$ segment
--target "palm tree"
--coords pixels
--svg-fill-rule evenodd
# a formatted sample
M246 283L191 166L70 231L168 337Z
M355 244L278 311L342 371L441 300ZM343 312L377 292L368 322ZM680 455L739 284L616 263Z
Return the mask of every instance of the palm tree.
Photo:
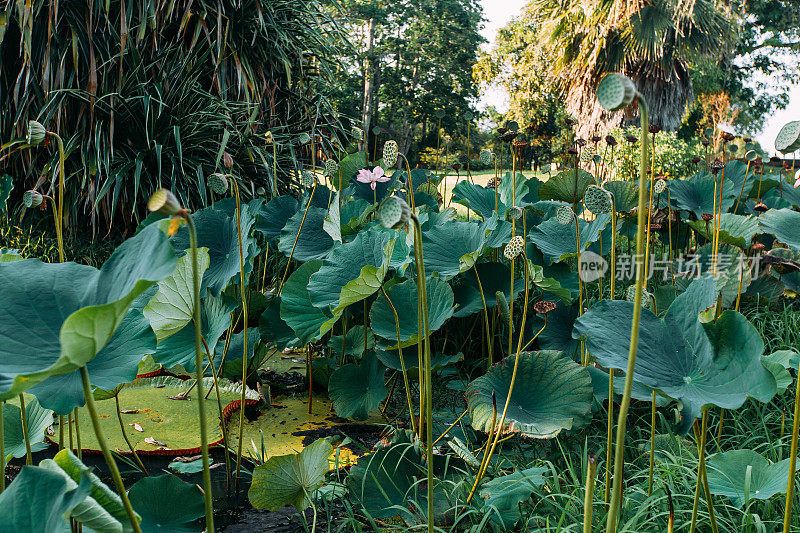
M585 136L593 134L596 128L606 130L632 119L631 111L608 114L596 101L595 89L601 77L608 72L621 72L633 79L650 104L651 121L667 130L677 130L687 105L693 98L693 88L689 73L690 65L700 61L714 60L729 51L735 41L736 15L721 3L710 0L657 0L632 2L628 0L532 0L527 9L536 22L542 48L549 59L550 74L566 98L566 110L580 120L579 134Z

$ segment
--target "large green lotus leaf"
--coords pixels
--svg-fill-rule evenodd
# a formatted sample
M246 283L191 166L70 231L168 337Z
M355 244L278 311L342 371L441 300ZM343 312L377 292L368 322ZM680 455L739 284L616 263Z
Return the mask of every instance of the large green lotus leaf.
M486 188L480 185L465 180L457 183L453 189L452 194L452 201L469 208L485 218L489 218L495 211L495 190L492 188ZM506 206L500 202L498 192L497 204L498 210L502 216L506 210Z
M357 174L359 170L367 167L367 162L365 153L362 151L358 151L344 157L339 163L339 168L337 174L332 181L334 186L338 189L339 179L339 175L341 175L341 182L344 187L348 186L352 177Z
M733 186L734 198L738 198L740 195L744 198L746 198L753 185L757 183L758 176L754 171L751 164L748 170L748 165L742 161L732 160L725 164L724 173L724 178L732 182Z
M4 434L4 450L7 457L19 458L26 456L26 447L22 427L20 406L9 403L6 403L3 408ZM34 452L48 448L45 439L45 432L53 423L53 414L51 410L42 408L36 398L26 395L26 412L29 441Z
M268 304L259 319L259 324L260 338L267 342L273 343L278 349L282 350L292 342L296 337L295 333L289 325L280 317L281 297L276 296L269 299Z
M419 338L418 317L416 312L418 304L417 284L415 280L408 280L391 287L386 293L398 315L400 338L398 339L395 317L391 307L382 295L373 302L370 312L370 324L375 334L395 343L399 340L403 347L416 344ZM431 333L437 331L453 314L454 294L448 283L434 277L427 277L426 282L426 289L428 305L429 329Z
M349 198L342 200L340 206L340 193L336 192L333 197L326 217L323 223L323 228L331 237L334 241L343 242L358 233L359 227L363 225L376 206L374 206L362 198Z
M521 503L530 499L536 487L544 485L545 481L544 474L549 470L545 467L534 467L523 470L519 470L507 475L497 477L488 481L482 485L479 494L483 500L483 511L492 516L492 520L507 531L512 530L521 517Z
M289 504L299 510L304 510L312 504L310 496L325 483L325 475L329 471L328 458L335 450L327 439L319 439L304 449L298 454L275 456L271 457L255 468L248 496L251 503L255 508L276 511Z
M289 220L297 211L299 207L299 203L294 197L287 195L283 195L274 198L260 208L256 215L256 221L253 227L254 231L259 232L266 241L270 243L279 237L282 230Z
M0 263L4 263L20 261L24 259L19 250L0 247Z
M493 216L484 223L487 230L487 235L484 244L484 251L488 248L498 248L503 246L511 240L512 227L512 223L506 220L499 220ZM519 228L519 222L516 227Z
M102 390L111 390L121 384L130 382L135 378L139 370L139 364L145 356L156 352L156 337L148 321L138 309L131 309L106 346L86 365L92 385ZM44 407L51 409L60 415L66 415L74 408L85 404L81 379L78 370L69 373L51 377L31 388L29 392L38 398Z
M517 375L503 428L504 433L517 432L525 436L535 438L553 438L565 429L571 429L586 419L591 408L593 393L591 378L586 368L565 357L561 352L549 351L520 353ZM502 410L508 396L515 358L511 355L495 365L484 375L471 382L465 390L473 428L488 432L491 426L493 413L492 392L495 396L498 413Z
M393 370L402 371L403 363L405 363L407 371L416 371L418 366L417 350L413 349L403 351L403 361L400 360L400 355L398 351L389 351L379 350L376 354L379 360L388 368ZM433 373L437 372L448 365L465 359L463 353L460 352L455 354L449 355L442 353L436 353L431 356L431 368Z
M761 215L758 219L760 225L763 232L774 235L777 240L787 245L797 252L800 251L800 233L797 228L800 227L800 212L789 209L771 209Z
M202 209L192 214L192 218L197 228L198 247L208 248L210 263L203 276L201 287L201 296L207 290L217 297L225 288L234 276L238 278L240 271L239 246L236 211L230 208L236 204L219 202L215 206ZM247 204L242 204L241 215L241 233L244 252L243 256L245 273L252 272L252 264L259 251L255 238L250 232L256 220L255 215L261 204L257 199ZM188 229L184 224L172 239L173 245L178 252L190 249ZM181 256L187 252L180 252Z
M120 525L119 531L132 531L129 519L119 495L102 482L98 476L91 472L89 468L75 455L69 449L62 449L53 458L53 463L71 478L77 484L84 478L88 479L91 485L89 496L98 504Z
M572 290L562 285L559 279L545 275L545 267L535 264L528 259L527 264L530 274L530 282L545 291L549 292L565 302L571 301L572 297Z
M591 365L587 366L591 376L594 396L597 401L601 403L608 399L609 372ZM632 399L644 402L652 402L652 389L638 382L634 381L632 386L631 395ZM620 402L623 395L625 382L624 377L617 376L614 382L614 387L615 401ZM661 394L656 394L656 406L662 406L671 402L671 399Z
M308 289L311 276L320 270L323 264L322 260L312 260L302 265L289 276L282 289L280 307L280 318L293 329L298 339L304 343L319 339L330 330L338 319L339 315L333 315L328 309L324 309L314 306Z
M368 418L370 411L377 408L387 395L384 379L385 367L376 357L373 351L368 351L357 364L348 364L338 368L331 374L328 385L329 395L338 416L360 420L364 420Z
M763 193L762 200L768 205L783 202L787 207L792 206L796 207L800 206L800 188L795 188L792 180L780 180L778 184L767 192ZM755 185L756 193L757 195L757 182Z
M193 267L190 254L186 254L178 260L176 268L172 275L158 282L158 291L144 308L143 313L150 323L157 336L159 342L176 333L192 320L194 305L193 274ZM198 248L197 255L198 274L201 279L210 263L208 248Z
M0 175L0 213L8 213L7 206L7 202L10 195L13 189L13 182L12 177L8 174Z
M142 517L141 527L143 531L155 533L190 533L198 531L199 526L193 523L199 518L205 516L205 511L203 493L197 485L185 482L170 473L158 476L142 478L129 489L128 494L131 503L136 512Z
M719 238L721 242L735 246L742 249L748 248L753 236L760 232L759 227L759 219L752 216L745 216L728 213L723 213L720 218L719 227ZM702 220L687 222L691 227L710 241L714 233L713 225Z
M561 172L549 178L539 189L539 198L542 200L554 200L564 202L571 204L575 204L581 201L589 185L595 184L595 180L593 176L584 170L577 170L577 185L576 182L576 170L570 169Z
M614 209L618 212L625 213L629 212L638 206L638 187L634 182L626 181L608 181L603 184L603 188L612 193L614 201Z
M413 232L406 232L402 230L395 230L386 228L376 221L367 224L363 231L376 231L389 234L391 238L395 240L391 256L388 266L400 273L404 272L406 266L413 262L411 254L413 239Z
M543 317L539 315L529 316L526 322L526 342L542 329L537 339L539 349L564 352L570 359L575 359L580 349L580 341L572 338L572 331L576 320L578 316L577 305L566 305L559 303L557 307L547 315L547 326L542 330L545 325Z
M220 337L230 327L231 319L231 312L237 307L236 302L225 294L218 296L213 296L209 294L201 300L201 333L207 344L209 349L213 353ZM190 322L175 334L158 343L153 357L155 362L169 368L176 365L181 365L188 371L193 372L195 368L195 342L194 323Z
M528 238L539 248L546 258L555 263L574 256L578 253L576 242L575 225L571 224L562 225L554 218L550 218L530 230ZM585 250L589 244L598 240L601 232L610 221L610 214L600 214L592 222L588 222L578 217L578 231L580 239L580 251Z
M361 358L364 353L365 349L370 350L374 347L375 341L373 333L362 325L350 326L345 335L331 336L328 342L328 346L334 355L336 355L340 358L344 356L352 356L356 358ZM365 339L365 332L367 338Z
M677 208L692 212L699 220L703 214L714 214L714 198L716 193L718 199L720 193L715 187L715 178L712 174L704 173L699 173L686 180L672 180L669 185L671 197ZM726 212L732 207L739 192L731 180L725 179L723 183L722 200L722 211ZM721 175L716 181L718 187Z
M367 298L379 289L389 268L389 263L396 239L389 232L371 231L360 231L353 241L343 244L332 251L319 270L310 276L307 289L314 306L327 310L332 314L338 314L347 306Z
M741 508L751 499L762 500L767 500L776 494L784 494L787 488L790 471L790 458L773 463L755 451L748 449L740 449L714 455L707 462L707 472L709 489L712 494L726 496L730 498L734 506ZM748 500L745 502L746 479L749 466L750 474Z
M196 386L189 394L189 400L174 399L189 390L195 380L182 380L168 375L152 378L140 378L122 387L118 395L121 410L128 411L122 415L126 433L138 454L175 455L199 453L200 443ZM99 415L102 432L109 448L123 454L129 453L128 446L122 436L114 401L101 401L96 404ZM220 423L221 418L212 378L206 377L204 381L204 393L208 393L205 403L209 443L221 443L222 435ZM223 407L241 398L241 386L220 379L220 398ZM82 436L83 450L100 451L97 439L93 431L83 431ZM92 422L85 409L80 409L78 419L81 428L92 428ZM259 399L258 393L246 388L246 399ZM156 444L145 442L147 438L154 439ZM133 424L138 424L143 431L138 431Z
M458 279L459 283L453 283L454 301L456 308L452 316L459 317L466 317L483 310L483 300L481 296L480 286L482 286L486 307L492 309L498 304L495 295L497 291L502 291L509 301L511 290L509 268L501 263L489 262L477 264L474 269L466 272ZM517 278L514 282L514 289L515 295L524 290L524 281ZM477 283L480 278L480 285Z
M243 364L241 360L244 353L244 332L240 331L231 335L230 341L228 346L227 353L225 353L225 342L218 343L215 350L214 365L219 369L220 362L223 362L223 353L224 355L224 363L222 369L218 371L218 375L226 379L235 380L241 380ZM247 350L248 366L248 375L254 375L267 352L257 349L257 346L260 341L259 328L253 327L248 329L248 346Z
M639 332L639 340L634 379L649 387L657 389L682 402L683 408L680 429L686 433L705 406L714 405L728 409L738 409L749 396L763 402L769 401L776 391L775 378L761 363L763 343L755 328L740 314L734 311L726 311L714 322L702 323L698 315L713 305L717 297L717 286L714 278L699 278L674 300L662 321L648 310L642 310ZM626 369L633 310L633 303L622 301L602 301L591 307L575 324L574 336L587 335L587 348L600 364L609 368Z
M24 466L13 482L0 496L0 521L4 531L23 533L70 531L65 518L73 508L85 501L89 493L90 483L84 479L77 488L62 473L40 467Z
M133 300L154 282L170 274L175 266L175 257L166 237L156 225L151 225L121 245L99 271L91 267L70 263L48 264L33 259L0 264L0 399L8 399L33 386L50 376L68 373L85 365L104 347L124 319Z
M291 254L294 259L305 262L326 257L334 246L335 242L323 228L323 224L327 214L327 209L315 207L310 207L306 213L304 209L299 210L288 222L281 232L278 248L287 257ZM305 222L303 220L305 213Z
M423 252L426 274L430 275L436 272L443 279L448 279L472 267L483 249L487 234L495 225L494 219L490 219L485 222L475 222L453 221L432 227L423 233Z
M497 189L500 201L506 206L510 207L515 205L519 207L525 207L531 204L525 199L529 192L528 181L522 173L516 173L516 179L512 179L512 172L507 172L502 178ZM538 180L532 179L531 181L538 184Z

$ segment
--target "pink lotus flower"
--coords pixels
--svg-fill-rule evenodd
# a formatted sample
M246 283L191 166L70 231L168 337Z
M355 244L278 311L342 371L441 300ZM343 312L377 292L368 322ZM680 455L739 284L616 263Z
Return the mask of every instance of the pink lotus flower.
M799 185L800 187L800 171L799 169L796 175L796 180L794 186L794 188L798 188Z
M372 171L365 169L358 170L357 181L363 183L369 183L372 190L375 190L377 182L387 182L390 178L384 175L384 169L377 165Z

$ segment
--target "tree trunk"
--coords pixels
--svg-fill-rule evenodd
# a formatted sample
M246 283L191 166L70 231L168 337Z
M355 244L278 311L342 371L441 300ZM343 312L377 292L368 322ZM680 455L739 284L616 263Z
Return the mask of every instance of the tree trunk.
M376 96L378 84L379 70L379 65L378 56L375 50L375 18L370 18L367 25L366 44L367 42L366 58L364 78L364 92L362 108L362 127L364 131L364 141L367 145L366 148L369 149L369 141L377 107L377 100Z

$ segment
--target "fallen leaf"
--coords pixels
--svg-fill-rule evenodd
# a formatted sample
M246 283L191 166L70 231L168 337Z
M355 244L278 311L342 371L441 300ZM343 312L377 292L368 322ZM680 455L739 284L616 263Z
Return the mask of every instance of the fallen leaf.
M128 425L132 427L137 431L139 432L143 432L144 431L142 427L137 423L129 423Z
M125 410L121 410L120 413L123 414L137 414L141 411L138 409L127 409Z
M145 442L154 446L157 446L166 447L166 444L162 442L158 441L151 437L146 437L144 440Z
M188 463L193 462L197 460L202 458L202 455L195 455L193 456L180 456L174 459L174 462Z
M180 394L182 395L172 396L168 396L169 399L176 400L186 400L186 401L190 400L189 396L184 395Z

